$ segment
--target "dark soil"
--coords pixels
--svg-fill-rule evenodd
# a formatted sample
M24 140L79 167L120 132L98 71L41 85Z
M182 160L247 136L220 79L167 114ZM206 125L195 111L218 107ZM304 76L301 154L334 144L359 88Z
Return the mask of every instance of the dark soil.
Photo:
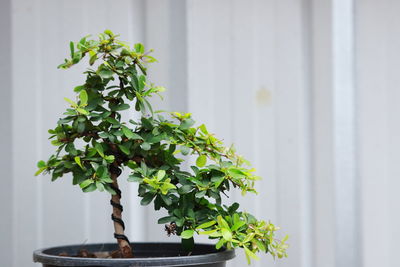
M118 250L117 250L110 252L105 251L103 252L89 252L89 251L85 249L81 249L76 255L71 255L65 252L60 253L59 256L71 257L86 258L122 258L121 252Z

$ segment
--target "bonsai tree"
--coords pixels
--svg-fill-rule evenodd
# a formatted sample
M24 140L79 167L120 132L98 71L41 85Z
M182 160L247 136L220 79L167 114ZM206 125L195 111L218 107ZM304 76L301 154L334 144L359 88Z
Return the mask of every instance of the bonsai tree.
M122 216L121 193L118 180L122 170L127 168L131 171L127 181L139 183L138 194L141 199L141 206L153 203L155 210L165 209L169 215L158 220L158 224L164 224L168 235L175 234L181 237L184 248L189 252L193 246L195 234L204 235L216 240L216 248L243 248L248 260L258 258L255 254L261 250L279 258L286 256L286 237L282 240L276 240L275 233L279 228L269 222L257 220L253 215L238 210L240 204L222 205L222 199L231 188L241 190L242 194L255 193L254 182L259 178L246 160L237 154L232 146L226 148L222 142L209 132L204 124L196 126L190 114L154 112L148 99L163 92L164 88L150 83L146 77L146 65L156 60L146 52L143 45L139 43L132 47L121 41L110 30L106 30L95 40L86 36L78 42L70 42L70 51L71 57L57 67L67 69L78 63L85 57L89 57L89 65L94 67L84 72L86 79L83 85L75 87L76 99L65 98L70 106L59 120L55 128L49 130L51 143L57 147L55 153L46 161L39 161L37 175L43 172L50 173L53 181L71 172L73 185L79 185L83 192L104 191L111 195L112 219L115 231L114 236L119 244L119 257L129 258L134 256L134 250L124 232L125 226ZM190 166L190 172L183 165L187 155L193 155L197 157L195 166ZM121 110L133 111L139 114L139 120L125 119Z

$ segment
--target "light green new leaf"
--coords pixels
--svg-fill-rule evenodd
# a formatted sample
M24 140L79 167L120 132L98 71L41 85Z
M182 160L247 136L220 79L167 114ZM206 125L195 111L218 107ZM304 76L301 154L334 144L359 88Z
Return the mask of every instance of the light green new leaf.
M211 226L216 224L216 221L210 221L205 223L204 223L196 227L196 229L202 229L207 228Z
M225 240L230 241L232 240L232 235L231 231L225 228L222 228L221 231L222 235Z
M161 187L160 189L162 194L165 195L169 192L168 191L172 189L176 189L176 186L170 183L164 183Z
M220 239L216 244L216 249L220 249L226 242L226 240L222 239Z
M230 229L229 224L223 219L221 215L220 214L217 218L218 223L221 228L223 228Z
M108 155L104 157L105 160L110 163L114 162L115 158L114 155Z
M190 229L188 230L186 230L182 232L180 236L181 236L182 239L187 239L192 238L194 234L194 230Z
M218 232L218 229L214 229L212 230L199 232L200 235L209 235L211 237L218 237L223 236L219 233L221 232Z
M36 171L34 175L37 176L43 172L43 171L47 169L46 167L43 167L41 168L37 171Z
M208 132L205 125L203 123L200 127L199 125L199 128L201 131L202 132L205 134L208 134Z
M80 114L87 115L90 113L88 111L82 108L78 108L76 109Z
M247 256L256 260L259 260L259 257L246 247L244 245L244 248L246 256ZM248 257L248 262L250 265L250 260Z
M77 155L74 159L77 164L83 169L84 169L84 168L81 162L81 158L78 156Z
M135 51L138 53L144 53L144 45L140 43L136 43L134 46Z
M46 163L42 160L37 163L37 167L40 168L46 167Z
M76 108L78 106L77 103L76 103L68 98L64 97L64 100L68 102L69 104L70 102L70 105L74 108Z
M207 161L207 157L204 155L200 155L197 159L196 161L196 165L199 167L203 167L205 166Z
M108 29L107 29L103 32L106 34L111 37L115 36L114 35L112 31Z
M164 178L166 174L165 170L159 170L157 173L157 180L159 180L159 181Z
M79 95L80 101L80 105L82 106L86 106L88 102L88 95L86 91L85 90L81 90Z
M231 230L234 231L238 230L239 228L246 224L246 222L244 221L239 221L237 222L233 225Z

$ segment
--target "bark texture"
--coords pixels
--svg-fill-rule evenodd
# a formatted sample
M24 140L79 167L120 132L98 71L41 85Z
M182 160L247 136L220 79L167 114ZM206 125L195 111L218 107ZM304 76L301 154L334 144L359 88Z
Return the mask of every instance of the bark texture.
M110 202L113 208L112 218L114 227L114 237L117 239L121 255L121 257L125 258L129 258L133 257L133 253L128 239L125 235L124 231L125 227L122 217L123 206L122 206L120 201L121 199L121 192L119 188L117 179L120 173L120 169L116 169L112 168L111 171L111 177L113 181L112 188L117 193L113 195Z

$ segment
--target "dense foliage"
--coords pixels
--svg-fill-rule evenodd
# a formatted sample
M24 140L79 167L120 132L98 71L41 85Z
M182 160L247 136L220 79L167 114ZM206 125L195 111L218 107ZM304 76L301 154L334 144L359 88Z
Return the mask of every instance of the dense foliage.
M254 183L258 178L249 166L248 162L236 153L233 147L225 147L222 142L209 132L205 125L196 126L190 114L154 112L147 98L164 91L163 87L156 86L146 80L146 65L156 60L146 53L142 44L135 44L133 48L121 41L108 29L95 40L85 37L76 43L70 42L71 59L67 59L58 68L66 69L80 62L85 56L89 56L89 64L96 69L87 69L85 83L75 88L78 97L74 100L65 99L70 105L54 129L49 130L51 143L57 147L56 153L46 161L39 161L37 175L42 172L51 173L53 181L67 173L72 173L74 185L79 185L85 193L97 190L116 194L111 186L110 167L131 169L128 181L140 183L138 192L143 206L153 202L155 210L166 209L170 215L159 219L158 223L162 224L169 223L170 234L179 234L188 248L192 244L194 234L206 235L210 238L217 240L216 247L243 248L249 261L258 258L255 253L260 251L269 253L280 258L286 256L286 238L278 241L274 236L278 228L269 222L259 221L253 216L245 212L238 211L239 203L227 206L221 204L223 195L233 188L240 189L243 195L248 192L255 193ZM191 166L191 171L185 171L182 164L185 155L193 155L197 157L196 166ZM132 108L138 111L138 120L123 120L122 111Z

